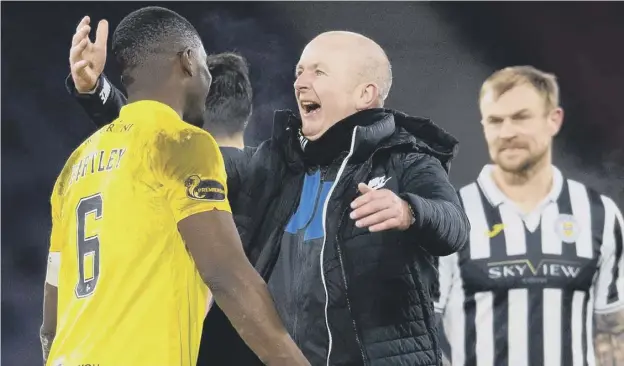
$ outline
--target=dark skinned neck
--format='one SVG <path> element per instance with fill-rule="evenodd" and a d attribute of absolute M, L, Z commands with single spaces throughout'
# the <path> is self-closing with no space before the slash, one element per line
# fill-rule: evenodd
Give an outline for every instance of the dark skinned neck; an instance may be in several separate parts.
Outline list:
<path fill-rule="evenodd" d="M 163 82 L 156 82 L 160 78 L 148 77 L 139 77 L 135 76 L 131 85 L 127 87 L 128 98 L 128 103 L 130 103 L 142 100 L 150 100 L 159 102 L 167 105 L 173 109 L 183 119 L 184 102 L 182 97 L 183 93 L 176 91 L 177 90 L 171 83 Z"/>

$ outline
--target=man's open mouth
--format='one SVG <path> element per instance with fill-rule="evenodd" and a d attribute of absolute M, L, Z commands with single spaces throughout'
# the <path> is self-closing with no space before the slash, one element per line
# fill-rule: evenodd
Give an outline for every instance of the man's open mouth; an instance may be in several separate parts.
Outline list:
<path fill-rule="evenodd" d="M 300 104 L 302 110 L 306 116 L 313 114 L 317 112 L 321 109 L 321 105 L 319 103 L 311 101 L 301 101 Z"/>

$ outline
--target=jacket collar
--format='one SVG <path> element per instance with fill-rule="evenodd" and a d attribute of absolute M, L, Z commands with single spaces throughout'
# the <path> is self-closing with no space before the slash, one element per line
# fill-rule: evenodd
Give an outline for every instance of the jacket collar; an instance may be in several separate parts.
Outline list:
<path fill-rule="evenodd" d="M 408 145 L 414 150 L 437 158 L 448 172 L 450 168 L 450 163 L 456 153 L 458 146 L 458 140 L 428 119 L 420 117 L 413 117 L 401 112 L 389 109 L 383 109 L 379 116 L 379 120 L 367 126 L 358 126 L 355 130 L 352 159 L 358 161 L 366 160 L 377 148 L 389 148 L 401 145 Z M 303 165 L 302 152 L 298 132 L 301 126 L 301 120 L 296 114 L 289 110 L 279 110 L 275 112 L 272 135 L 272 141 L 284 154 L 289 165 Z"/>

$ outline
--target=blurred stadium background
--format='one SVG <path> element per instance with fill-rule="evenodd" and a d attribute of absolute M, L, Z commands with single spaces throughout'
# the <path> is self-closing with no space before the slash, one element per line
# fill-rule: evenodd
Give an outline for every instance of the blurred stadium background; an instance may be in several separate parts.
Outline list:
<path fill-rule="evenodd" d="M 454 162 L 451 174 L 453 182 L 459 186 L 473 180 L 488 158 L 479 123 L 477 96 L 481 82 L 495 69 L 510 65 L 529 64 L 556 74 L 559 78 L 566 115 L 564 127 L 556 144 L 555 162 L 568 175 L 584 182 L 613 197 L 624 208 L 624 121 L 621 114 L 624 80 L 624 3 L 511 3 L 303 2 L 245 3 L 236 2 L 180 3 L 157 3 L 179 12 L 195 24 L 204 39 L 208 52 L 238 51 L 249 60 L 254 91 L 254 114 L 246 135 L 247 144 L 254 145 L 268 137 L 274 109 L 295 108 L 292 89 L 294 66 L 306 42 L 322 31 L 339 29 L 356 31 L 371 37 L 385 48 L 393 64 L 395 79 L 388 106 L 411 114 L 429 117 L 461 140 L 460 154 Z M 2 296 L 2 365 L 37 365 L 41 363 L 38 329 L 41 322 L 41 303 L 50 223 L 48 198 L 57 174 L 72 150 L 96 128 L 66 92 L 63 82 L 68 72 L 68 53 L 72 35 L 82 15 L 90 15 L 94 21 L 105 18 L 111 22 L 111 32 L 124 15 L 137 8 L 156 3 L 42 2 L 3 2 L 1 6 L 2 96 L 2 206 L 2 254 L 1 258 Z M 119 74 L 110 56 L 106 72 L 118 86 Z"/>

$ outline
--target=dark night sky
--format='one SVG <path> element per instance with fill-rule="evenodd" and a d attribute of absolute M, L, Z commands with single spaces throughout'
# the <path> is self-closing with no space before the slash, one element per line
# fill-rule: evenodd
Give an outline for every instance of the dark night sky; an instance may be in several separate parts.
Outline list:
<path fill-rule="evenodd" d="M 531 64 L 558 75 L 566 114 L 564 127 L 556 143 L 555 162 L 571 177 L 581 180 L 614 197 L 621 207 L 624 202 L 624 151 L 622 147 L 624 124 L 619 110 L 623 100 L 624 66 L 624 3 L 418 3 L 330 2 L 228 3 L 182 3 L 161 4 L 179 12 L 195 24 L 204 39 L 208 52 L 239 51 L 250 61 L 254 92 L 254 114 L 246 138 L 250 145 L 268 137 L 273 110 L 294 107 L 292 88 L 294 66 L 306 42 L 322 31 L 339 29 L 357 31 L 371 37 L 385 48 L 393 64 L 395 79 L 388 106 L 412 114 L 430 117 L 461 140 L 460 156 L 455 160 L 451 175 L 455 184 L 462 185 L 473 179 L 487 159 L 476 102 L 479 85 L 495 69 L 510 65 Z M 111 31 L 126 13 L 144 5 L 140 3 L 35 3 L 3 3 L 2 8 L 2 239 L 2 363 L 8 365 L 40 365 L 40 350 L 37 334 L 41 319 L 41 297 L 50 227 L 48 198 L 55 178 L 71 151 L 96 128 L 64 90 L 63 81 L 68 72 L 68 54 L 71 37 L 80 18 L 87 13 L 95 20 L 106 17 L 111 23 Z M 115 83 L 118 79 L 118 70 L 111 60 L 105 71 Z"/>

